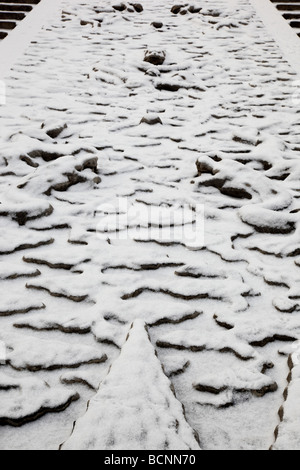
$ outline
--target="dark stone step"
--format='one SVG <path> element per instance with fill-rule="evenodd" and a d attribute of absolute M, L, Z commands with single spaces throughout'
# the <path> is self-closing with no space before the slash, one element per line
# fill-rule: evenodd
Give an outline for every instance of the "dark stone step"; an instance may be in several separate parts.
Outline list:
<path fill-rule="evenodd" d="M 0 10 L 0 20 L 21 20 L 25 18 L 25 13 L 11 12 L 1 12 Z"/>
<path fill-rule="evenodd" d="M 29 12 L 31 11 L 33 7 L 32 5 L 28 5 L 20 4 L 21 5 L 6 4 L 0 3 L 0 11 L 2 12 L 6 11 L 21 12 Z"/>
<path fill-rule="evenodd" d="M 14 29 L 17 25 L 16 22 L 12 21 L 0 21 L 0 29 L 5 30 L 10 30 Z"/>
<path fill-rule="evenodd" d="M 285 4 L 279 3 L 281 4 L 276 5 L 277 9 L 281 11 L 300 11 L 300 4 L 299 2 L 296 4 Z"/>
<path fill-rule="evenodd" d="M 276 4 L 280 3 L 281 4 L 285 3 L 290 4 L 300 4 L 300 1 L 298 0 L 270 0 L 271 2 Z"/>
<path fill-rule="evenodd" d="M 35 5 L 39 3 L 40 3 L 41 0 L 9 0 L 1 0 L 2 3 L 11 4 L 28 4 Z"/>
<path fill-rule="evenodd" d="M 300 12 L 298 13 L 287 13 L 283 14 L 283 17 L 288 20 L 300 19 Z"/>

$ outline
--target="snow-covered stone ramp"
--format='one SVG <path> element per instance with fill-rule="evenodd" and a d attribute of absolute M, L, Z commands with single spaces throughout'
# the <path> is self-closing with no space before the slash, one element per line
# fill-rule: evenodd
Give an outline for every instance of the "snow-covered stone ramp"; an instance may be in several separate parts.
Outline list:
<path fill-rule="evenodd" d="M 76 423 L 72 435 L 61 448 L 65 450 L 97 450 L 101 449 L 114 450 L 133 450 L 137 449 L 146 450 L 199 450 L 198 437 L 185 420 L 183 407 L 175 397 L 170 380 L 165 376 L 160 362 L 150 341 L 143 321 L 137 320 L 132 327 L 118 359 L 114 362 L 108 375 L 101 384 L 98 392 L 89 403 L 86 415 Z"/>
<path fill-rule="evenodd" d="M 202 449 L 264 449 L 289 446 L 287 434 L 293 425 L 290 409 L 299 417 L 297 368 L 288 382 L 291 392 L 287 403 L 286 392 L 291 350 L 300 336 L 299 270 L 300 264 L 299 227 L 300 128 L 297 77 L 248 0 L 201 0 L 180 5 L 173 1 L 145 0 L 141 3 L 62 0 L 60 18 L 47 24 L 6 78 L 6 105 L 1 105 L 0 130 L 0 225 L 1 229 L 0 250 L 0 446 L 4 449 L 48 449 L 69 448 L 200 448 L 194 436 L 198 434 Z M 194 226 L 204 227 L 204 231 L 191 240 Z M 133 395 L 138 407 L 128 410 Z M 158 414 L 160 418 L 155 424 L 150 420 Z M 287 423 L 282 419 L 283 407 Z"/>

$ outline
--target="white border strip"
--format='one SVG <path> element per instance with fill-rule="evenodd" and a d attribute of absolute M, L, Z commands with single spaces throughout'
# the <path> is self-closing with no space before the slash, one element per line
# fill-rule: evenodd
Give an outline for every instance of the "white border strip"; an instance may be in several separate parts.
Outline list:
<path fill-rule="evenodd" d="M 300 39 L 295 32 L 289 25 L 287 21 L 283 17 L 281 13 L 277 10 L 275 5 L 269 0 L 250 0 L 260 16 L 270 34 L 271 34 L 278 44 L 286 59 L 300 78 Z"/>
<path fill-rule="evenodd" d="M 23 54 L 25 50 L 44 24 L 58 16 L 60 9 L 61 0 L 42 0 L 39 4 L 34 6 L 33 10 L 27 14 L 24 20 L 20 21 L 15 29 L 9 32 L 7 37 L 0 41 L 0 79 L 4 79 L 9 73 L 11 69 L 19 57 Z"/>

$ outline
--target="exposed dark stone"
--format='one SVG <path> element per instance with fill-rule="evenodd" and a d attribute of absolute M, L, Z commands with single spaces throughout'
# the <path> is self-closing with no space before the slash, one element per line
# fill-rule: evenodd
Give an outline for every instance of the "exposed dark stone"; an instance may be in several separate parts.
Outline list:
<path fill-rule="evenodd" d="M 160 66 L 158 65 L 163 65 L 166 55 L 164 51 L 149 51 L 147 50 L 145 54 L 144 61 L 153 65 Z"/>
<path fill-rule="evenodd" d="M 55 139 L 67 128 L 67 124 L 63 125 L 65 126 L 62 126 L 48 130 L 46 133 L 50 138 Z"/>
<path fill-rule="evenodd" d="M 50 162 L 58 159 L 64 156 L 63 154 L 54 152 L 48 152 L 41 150 L 35 150 L 28 153 L 28 154 L 30 158 L 41 158 L 46 162 Z"/>
<path fill-rule="evenodd" d="M 242 188 L 226 187 L 224 187 L 220 189 L 220 191 L 221 193 L 227 196 L 238 199 L 252 199 L 252 195 Z"/>
<path fill-rule="evenodd" d="M 18 385 L 14 385 L 10 384 L 6 385 L 1 385 L 0 383 L 0 391 L 5 391 L 16 390 L 20 389 L 20 386 Z"/>
<path fill-rule="evenodd" d="M 193 313 L 184 315 L 180 318 L 175 320 L 173 320 L 167 317 L 162 318 L 159 320 L 153 323 L 151 323 L 147 324 L 151 327 L 154 327 L 159 326 L 165 324 L 170 324 L 174 325 L 182 323 L 189 320 L 192 320 L 199 317 L 203 312 L 200 312 L 196 311 Z"/>
<path fill-rule="evenodd" d="M 74 393 L 64 404 L 54 408 L 48 407 L 42 407 L 36 412 L 29 415 L 18 418 L 0 417 L 0 426 L 7 426 L 20 427 L 30 422 L 36 421 L 46 414 L 51 413 L 56 413 L 61 412 L 65 410 L 70 406 L 72 402 L 79 400 L 80 397 L 78 393 Z"/>
<path fill-rule="evenodd" d="M 143 117 L 141 121 L 140 120 L 141 125 L 143 123 L 145 123 L 149 125 L 163 124 L 160 118 L 161 117 Z"/>
<path fill-rule="evenodd" d="M 44 195 L 50 196 L 53 189 L 54 190 L 60 192 L 62 192 L 67 191 L 70 187 L 80 183 L 86 182 L 87 180 L 86 178 L 81 176 L 74 172 L 75 173 L 67 173 L 63 175 L 68 179 L 64 182 L 55 184 L 49 187 L 47 191 L 45 191 Z"/>
<path fill-rule="evenodd" d="M 74 266 L 73 264 L 61 263 L 63 262 L 57 263 L 52 263 L 46 260 L 41 259 L 39 258 L 35 258 L 23 256 L 23 261 L 27 263 L 31 263 L 41 265 L 45 265 L 52 269 L 58 269 L 71 270 Z"/>
<path fill-rule="evenodd" d="M 176 370 L 174 370 L 168 374 L 169 379 L 170 378 L 175 377 L 184 373 L 190 366 L 190 361 L 187 361 L 182 367 Z"/>
<path fill-rule="evenodd" d="M 75 166 L 75 169 L 80 172 L 86 169 L 90 169 L 96 174 L 98 174 L 98 169 L 97 165 L 98 163 L 98 159 L 97 157 L 93 157 L 93 158 L 88 159 L 85 161 L 80 165 Z"/>
<path fill-rule="evenodd" d="M 40 364 L 36 365 L 33 365 L 27 364 L 23 367 L 15 367 L 9 360 L 8 362 L 13 369 L 20 371 L 27 370 L 31 372 L 48 371 L 60 370 L 66 368 L 73 369 L 77 369 L 80 367 L 85 365 L 98 364 L 106 362 L 108 358 L 106 354 L 104 354 L 100 357 L 97 357 L 93 359 L 88 360 L 72 364 L 61 364 L 57 363 L 50 366 L 45 366 Z"/>
<path fill-rule="evenodd" d="M 165 83 L 158 83 L 155 88 L 161 91 L 167 91 L 174 92 L 178 91 L 181 87 L 181 86 L 177 84 Z"/>
<path fill-rule="evenodd" d="M 13 280 L 21 278 L 32 278 L 37 277 L 41 275 L 41 273 L 38 269 L 30 273 L 17 273 L 17 272 L 12 274 L 5 278 L 5 280 Z"/>
<path fill-rule="evenodd" d="M 276 391 L 278 390 L 278 386 L 276 382 L 272 383 L 272 384 L 265 386 L 260 389 L 238 389 L 240 388 L 234 389 L 234 390 L 239 393 L 244 393 L 251 392 L 254 396 L 261 397 L 265 396 L 267 393 L 271 393 Z M 218 388 L 205 384 L 195 384 L 194 387 L 197 391 L 209 393 L 216 395 L 218 395 L 225 391 L 229 389 L 229 387 L 227 386 L 223 386 Z"/>
<path fill-rule="evenodd" d="M 116 10 L 116 11 L 120 11 L 121 12 L 127 9 L 126 5 L 123 3 L 120 4 L 117 4 L 112 6 L 112 8 Z"/>
<path fill-rule="evenodd" d="M 6 317 L 16 315 L 25 314 L 30 312 L 33 311 L 45 309 L 47 307 L 43 304 L 41 305 L 35 305 L 28 307 L 19 309 L 3 311 L 0 311 L 0 317 Z"/>
<path fill-rule="evenodd" d="M 238 136 L 234 136 L 233 139 L 235 142 L 244 144 L 248 145 L 257 146 L 262 143 L 258 138 L 255 143 L 251 140 L 248 140 Z"/>
<path fill-rule="evenodd" d="M 76 334 L 83 335 L 91 333 L 91 329 L 90 327 L 82 328 L 74 326 L 75 327 L 69 327 L 61 325 L 57 323 L 51 323 L 51 324 L 40 327 L 38 327 L 34 326 L 27 322 L 22 323 L 20 322 L 13 324 L 14 328 L 23 329 L 28 329 L 34 331 L 59 331 L 66 334 Z"/>
<path fill-rule="evenodd" d="M 165 349 L 173 349 L 182 351 L 201 352 L 205 350 L 206 349 L 205 345 L 201 346 L 185 346 L 177 344 L 170 343 L 166 341 L 157 341 L 156 343 L 157 347 Z"/>
<path fill-rule="evenodd" d="M 80 384 L 86 386 L 90 389 L 94 391 L 97 391 L 97 389 L 90 383 L 86 380 L 83 379 L 79 377 L 67 379 L 69 378 L 63 378 L 61 379 L 61 383 L 68 385 Z"/>
<path fill-rule="evenodd" d="M 278 386 L 276 382 L 273 383 L 258 390 L 251 390 L 252 394 L 258 397 L 262 397 L 266 395 L 268 393 L 276 392 L 278 390 Z"/>
<path fill-rule="evenodd" d="M 285 181 L 290 175 L 290 173 L 283 173 L 283 174 L 271 176 L 267 176 L 269 177 L 269 179 L 281 181 Z"/>
<path fill-rule="evenodd" d="M 226 179 L 224 178 L 213 178 L 207 181 L 205 181 L 199 184 L 203 185 L 202 186 L 210 187 L 214 187 L 220 190 L 224 185 L 226 181 Z"/>
<path fill-rule="evenodd" d="M 133 3 L 129 4 L 132 5 L 135 11 L 139 13 L 143 12 L 144 8 L 143 7 L 140 3 Z"/>
<path fill-rule="evenodd" d="M 217 315 L 215 313 L 214 317 L 213 317 L 217 324 L 221 327 L 226 329 L 227 330 L 232 330 L 234 327 L 234 325 L 232 325 L 224 321 L 219 320 Z"/>
<path fill-rule="evenodd" d="M 20 226 L 24 226 L 27 222 L 28 221 L 33 220 L 44 217 L 50 216 L 53 212 L 54 210 L 53 208 L 50 204 L 49 207 L 35 216 L 30 216 L 30 212 L 26 211 L 14 212 L 7 212 L 9 211 L 0 212 L 0 216 L 2 216 L 6 217 L 11 216 L 12 220 L 16 221 Z"/>
<path fill-rule="evenodd" d="M 174 5 L 171 9 L 171 13 L 176 14 L 180 13 L 180 12 L 183 7 L 183 5 Z"/>
<path fill-rule="evenodd" d="M 293 233 L 296 229 L 295 223 L 294 222 L 290 222 L 285 225 L 281 227 L 265 226 L 259 226 L 251 224 L 248 223 L 250 222 L 245 222 L 247 223 L 253 227 L 254 227 L 256 231 L 260 233 L 277 234 L 288 234 Z"/>
<path fill-rule="evenodd" d="M 161 22 L 154 22 L 153 21 L 152 26 L 157 29 L 161 29 L 163 27 L 163 23 Z"/>
<path fill-rule="evenodd" d="M 206 162 L 197 161 L 196 164 L 196 165 L 198 172 L 198 176 L 200 176 L 204 173 L 207 173 L 212 175 L 216 174 L 216 172 L 213 168 L 212 166 L 211 166 Z"/>
<path fill-rule="evenodd" d="M 202 392 L 205 392 L 217 395 L 220 394 L 226 390 L 227 390 L 227 386 L 224 386 L 219 388 L 215 388 L 215 387 L 203 384 L 197 384 L 195 385 L 194 386 L 195 390 Z"/>
<path fill-rule="evenodd" d="M 93 22 L 84 20 L 81 20 L 80 24 L 82 25 L 80 26 L 85 26 L 89 25 L 93 26 Z"/>
<path fill-rule="evenodd" d="M 276 341 L 287 342 L 291 342 L 296 341 L 296 337 L 287 336 L 287 335 L 274 334 L 273 336 L 268 337 L 264 338 L 261 340 L 254 341 L 250 343 L 251 346 L 258 347 L 264 347 L 267 345 Z"/>
<path fill-rule="evenodd" d="M 150 68 L 145 71 L 145 75 L 154 76 L 158 77 L 159 75 L 160 77 L 160 72 L 158 68 L 157 68 L 154 67 Z"/>
<path fill-rule="evenodd" d="M 191 5 L 188 9 L 189 12 L 194 14 L 198 13 L 203 9 L 199 7 L 196 7 L 192 5 L 192 7 Z"/>
<path fill-rule="evenodd" d="M 38 166 L 40 165 L 36 162 L 33 162 L 30 157 L 26 156 L 20 156 L 20 160 L 24 162 L 28 165 L 34 168 L 40 167 Z"/>
<path fill-rule="evenodd" d="M 18 251 L 22 251 L 24 250 L 37 248 L 41 246 L 44 246 L 49 245 L 54 243 L 54 239 L 52 237 L 51 239 L 33 244 L 28 243 L 22 244 L 14 248 L 13 250 L 9 251 L 0 251 L 0 255 L 12 254 Z"/>
<path fill-rule="evenodd" d="M 64 298 L 74 302 L 79 303 L 85 301 L 88 297 L 88 295 L 76 295 L 66 294 L 58 292 L 53 292 L 49 289 L 48 288 L 43 286 L 26 284 L 26 288 L 29 289 L 44 291 L 48 292 L 51 296 L 60 298 Z"/>

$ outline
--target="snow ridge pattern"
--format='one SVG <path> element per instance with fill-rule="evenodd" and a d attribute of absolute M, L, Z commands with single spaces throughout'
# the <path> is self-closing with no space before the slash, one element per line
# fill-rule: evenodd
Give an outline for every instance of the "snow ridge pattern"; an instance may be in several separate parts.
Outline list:
<path fill-rule="evenodd" d="M 299 269 L 300 265 L 299 144 L 300 120 L 295 105 L 295 75 L 248 0 L 231 1 L 215 0 L 178 5 L 173 1 L 144 0 L 142 4 L 63 0 L 61 18 L 43 29 L 11 73 L 7 83 L 7 104 L 1 106 L 0 191 L 0 288 L 0 362 L 0 447 L 8 449 L 108 448 L 189 449 L 203 449 L 264 449 L 289 446 L 289 432 L 299 436 L 298 368 L 290 376 L 290 397 L 287 403 L 285 390 L 293 344 L 300 339 Z M 168 227 L 168 209 L 188 207 L 192 215 L 199 205 L 204 205 L 204 239 L 191 247 L 186 239 L 163 240 L 153 228 Z M 132 220 L 129 224 L 121 218 L 119 232 L 135 231 L 127 241 L 115 238 L 113 221 L 120 216 L 120 200 L 151 211 L 153 222 Z M 190 214 L 186 219 L 175 218 L 174 227 L 191 226 Z M 281 407 L 286 408 L 285 422 L 277 415 Z M 137 406 L 127 409 L 132 399 L 133 387 Z M 108 233 L 103 230 L 103 219 L 109 223 Z M 293 447 L 300 447 L 300 441 L 293 438 Z"/>

